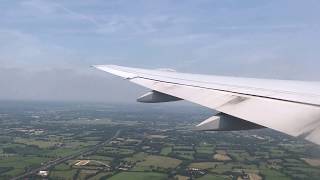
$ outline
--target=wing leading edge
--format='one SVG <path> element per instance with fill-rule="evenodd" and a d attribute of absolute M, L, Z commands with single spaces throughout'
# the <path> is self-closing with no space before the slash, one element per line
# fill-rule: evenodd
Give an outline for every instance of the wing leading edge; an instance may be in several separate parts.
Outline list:
<path fill-rule="evenodd" d="M 243 78 L 224 77 L 181 73 L 156 70 L 150 70 L 110 65 L 99 65 L 94 67 L 129 80 L 132 82 L 153 90 L 159 92 L 195 103 L 244 120 L 266 127 L 271 128 L 296 137 L 300 137 L 320 145 L 320 93 L 320 84 L 316 82 L 289 81 Z"/>

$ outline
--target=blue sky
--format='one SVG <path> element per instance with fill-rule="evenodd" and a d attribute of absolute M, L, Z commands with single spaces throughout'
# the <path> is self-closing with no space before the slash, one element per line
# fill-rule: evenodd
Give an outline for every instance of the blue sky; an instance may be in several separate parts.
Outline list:
<path fill-rule="evenodd" d="M 222 75 L 288 79 L 311 80 L 320 80 L 320 72 L 318 68 L 320 64 L 320 26 L 319 22 L 320 14 L 320 1 L 314 0 L 240 0 L 92 0 L 2 0 L 0 7 L 0 82 L 3 86 L 0 91 L 0 99 L 66 100 L 97 101 L 114 102 L 133 101 L 135 96 L 144 90 L 113 77 L 90 68 L 91 64 L 116 64 L 149 68 L 172 68 L 180 71 Z"/>

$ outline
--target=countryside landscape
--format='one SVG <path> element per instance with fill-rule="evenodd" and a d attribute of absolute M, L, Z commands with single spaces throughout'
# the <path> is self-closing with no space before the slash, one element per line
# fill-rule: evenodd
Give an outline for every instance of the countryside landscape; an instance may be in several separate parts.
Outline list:
<path fill-rule="evenodd" d="M 319 146 L 283 134 L 269 129 L 233 132 L 202 132 L 194 131 L 193 127 L 198 123 L 215 114 L 212 111 L 204 108 L 186 105 L 181 106 L 173 105 L 108 104 L 28 102 L 4 101 L 0 105 L 0 179 L 84 179 L 92 180 L 107 179 L 114 180 L 131 179 L 135 180 L 152 179 L 158 180 L 167 179 L 178 180 L 197 179 L 201 180 L 214 179 L 234 179 L 238 180 L 247 179 L 257 180 L 268 179 L 318 179 L 320 175 L 320 150 Z"/>

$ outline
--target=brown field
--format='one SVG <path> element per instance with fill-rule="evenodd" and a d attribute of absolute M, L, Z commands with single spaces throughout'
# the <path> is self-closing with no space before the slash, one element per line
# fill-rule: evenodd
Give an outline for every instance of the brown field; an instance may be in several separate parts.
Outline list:
<path fill-rule="evenodd" d="M 163 139 L 167 137 L 168 136 L 160 135 L 149 135 L 148 137 L 152 139 Z"/>
<path fill-rule="evenodd" d="M 189 180 L 190 178 L 186 176 L 178 175 L 177 174 L 174 178 L 178 180 Z"/>
<path fill-rule="evenodd" d="M 226 155 L 228 153 L 224 150 L 217 150 L 216 152 L 217 154 L 221 154 Z"/>
<path fill-rule="evenodd" d="M 83 166 L 89 163 L 91 161 L 89 160 L 81 160 L 74 165 L 76 166 Z"/>
<path fill-rule="evenodd" d="M 204 169 L 214 169 L 219 165 L 222 163 L 218 162 L 201 162 L 199 163 L 192 163 L 188 166 L 191 168 Z"/>
<path fill-rule="evenodd" d="M 320 159 L 314 159 L 302 158 L 302 160 L 303 160 L 308 164 L 312 166 L 317 166 L 315 167 L 320 166 Z"/>
<path fill-rule="evenodd" d="M 247 175 L 249 176 L 249 180 L 262 180 L 262 177 L 256 174 L 250 173 Z M 239 177 L 238 176 L 237 180 L 243 180 L 243 178 Z"/>
<path fill-rule="evenodd" d="M 217 160 L 218 161 L 228 161 L 233 160 L 227 155 L 226 151 L 220 150 L 216 151 L 217 154 L 214 154 L 213 159 Z"/>

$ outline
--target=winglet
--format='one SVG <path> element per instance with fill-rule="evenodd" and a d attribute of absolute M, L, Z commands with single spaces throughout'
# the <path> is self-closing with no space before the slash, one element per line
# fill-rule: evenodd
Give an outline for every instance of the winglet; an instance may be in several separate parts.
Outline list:
<path fill-rule="evenodd" d="M 130 79 L 138 77 L 138 75 L 130 72 L 127 72 L 123 67 L 114 65 L 94 65 L 92 66 L 98 69 L 115 75 L 118 76 L 122 77 L 126 79 Z"/>

